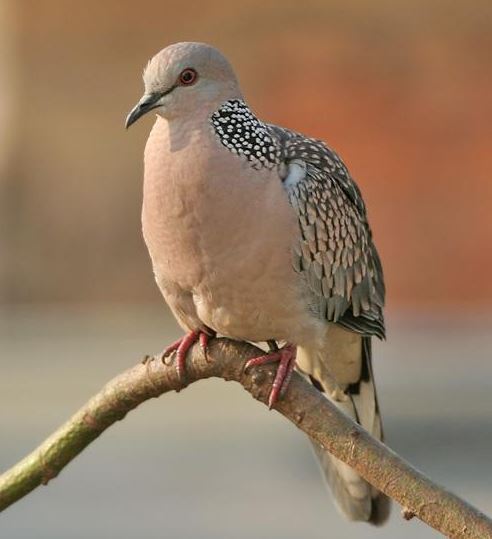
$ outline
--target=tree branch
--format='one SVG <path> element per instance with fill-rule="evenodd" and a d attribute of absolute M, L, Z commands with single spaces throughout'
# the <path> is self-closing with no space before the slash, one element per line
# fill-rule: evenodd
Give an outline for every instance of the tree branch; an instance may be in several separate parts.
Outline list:
<path fill-rule="evenodd" d="M 450 538 L 492 539 L 492 521 L 469 504 L 432 482 L 388 448 L 371 436 L 340 411 L 300 376 L 295 372 L 285 396 L 274 408 L 335 456 L 352 467 L 374 486 L 402 505 L 404 518 L 417 517 Z M 155 358 L 146 358 L 143 362 L 119 375 L 111 381 L 67 422 L 34 451 L 0 477 L 0 512 L 41 484 L 46 484 L 60 472 L 65 466 L 106 429 L 144 401 L 172 390 L 178 391 L 186 387 L 179 380 L 171 359 L 165 363 Z M 257 399 L 266 404 L 276 366 L 264 366 L 245 373 L 243 369 L 247 359 L 258 355 L 258 349 L 246 343 L 239 343 L 224 339 L 215 339 L 210 342 L 207 361 L 199 346 L 195 345 L 188 355 L 187 370 L 189 383 L 209 377 L 217 377 L 238 382 Z"/>

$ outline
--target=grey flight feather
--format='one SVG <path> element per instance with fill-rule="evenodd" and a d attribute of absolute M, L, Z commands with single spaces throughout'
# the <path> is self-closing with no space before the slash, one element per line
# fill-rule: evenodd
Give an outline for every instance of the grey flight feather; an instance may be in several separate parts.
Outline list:
<path fill-rule="evenodd" d="M 390 511 L 390 500 L 382 493 L 360 478 L 346 465 L 334 457 L 328 452 L 313 442 L 313 447 L 319 461 L 324 477 L 331 489 L 335 502 L 340 509 L 349 519 L 367 521 L 375 525 L 381 525 L 388 519 Z M 346 391 L 348 398 L 346 402 L 335 402 L 346 414 L 352 417 L 370 433 L 382 441 L 384 440 L 378 402 L 372 370 L 372 362 L 371 341 L 370 337 L 363 337 L 362 350 L 362 365 L 360 379 L 355 383 L 350 385 Z M 311 382 L 329 398 L 322 382 L 310 376 Z"/>

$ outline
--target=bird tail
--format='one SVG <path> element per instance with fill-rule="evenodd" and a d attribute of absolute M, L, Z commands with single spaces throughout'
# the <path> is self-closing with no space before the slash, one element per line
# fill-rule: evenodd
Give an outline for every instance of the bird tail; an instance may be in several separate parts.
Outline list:
<path fill-rule="evenodd" d="M 307 374 L 311 383 L 350 417 L 356 421 L 372 435 L 382 441 L 383 433 L 372 369 L 371 338 L 358 335 L 337 326 L 332 326 L 322 357 L 305 348 L 300 348 L 298 352 L 298 364 L 302 371 Z M 336 506 L 349 520 L 366 522 L 376 525 L 381 525 L 387 520 L 390 510 L 390 500 L 382 493 L 373 487 L 350 467 L 336 458 L 313 442 L 314 450 L 317 456 L 325 479 L 333 495 Z"/>

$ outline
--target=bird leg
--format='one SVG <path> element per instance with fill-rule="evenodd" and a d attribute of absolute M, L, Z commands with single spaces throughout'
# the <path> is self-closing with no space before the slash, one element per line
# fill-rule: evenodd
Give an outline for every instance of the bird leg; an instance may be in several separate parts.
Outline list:
<path fill-rule="evenodd" d="M 265 364 L 275 362 L 279 363 L 269 396 L 268 405 L 270 409 L 274 406 L 277 401 L 284 393 L 288 385 L 295 367 L 296 359 L 296 345 L 288 344 L 278 350 L 272 350 L 267 354 L 248 360 L 245 366 L 245 371 L 251 367 Z"/>
<path fill-rule="evenodd" d="M 208 343 L 210 339 L 216 337 L 217 333 L 213 330 L 207 327 L 205 331 L 201 331 L 199 334 L 199 344 L 201 348 L 205 358 L 208 362 L 209 360 L 207 351 Z"/>
<path fill-rule="evenodd" d="M 192 346 L 198 341 L 206 359 L 208 360 L 207 353 L 207 347 L 210 337 L 215 337 L 215 331 L 207 329 L 208 330 L 195 330 L 191 331 L 167 347 L 163 352 L 161 356 L 163 359 L 172 353 L 176 351 L 176 368 L 178 376 L 181 380 L 185 380 L 186 359 L 187 353 Z"/>

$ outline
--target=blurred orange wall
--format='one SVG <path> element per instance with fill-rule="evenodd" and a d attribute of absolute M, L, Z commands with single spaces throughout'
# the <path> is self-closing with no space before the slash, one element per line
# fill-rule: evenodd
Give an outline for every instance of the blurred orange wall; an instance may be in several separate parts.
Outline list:
<path fill-rule="evenodd" d="M 142 92 L 141 71 L 149 56 L 170 42 L 185 40 L 207 41 L 219 47 L 234 63 L 249 102 L 262 118 L 324 139 L 342 155 L 363 190 L 386 272 L 390 306 L 401 307 L 437 307 L 484 308 L 492 302 L 492 233 L 492 66 L 492 4 L 488 1 L 463 2 L 435 1 L 296 1 L 190 2 L 134 1 L 74 2 L 59 0 L 8 2 L 10 9 L 8 24 L 15 61 L 6 65 L 16 90 L 16 115 L 9 128 L 15 146 L 0 180 L 2 263 L 0 273 L 0 301 L 142 301 L 159 299 L 141 238 L 139 219 L 143 144 L 151 124 L 150 118 L 127 133 L 123 128 L 124 116 Z"/>

